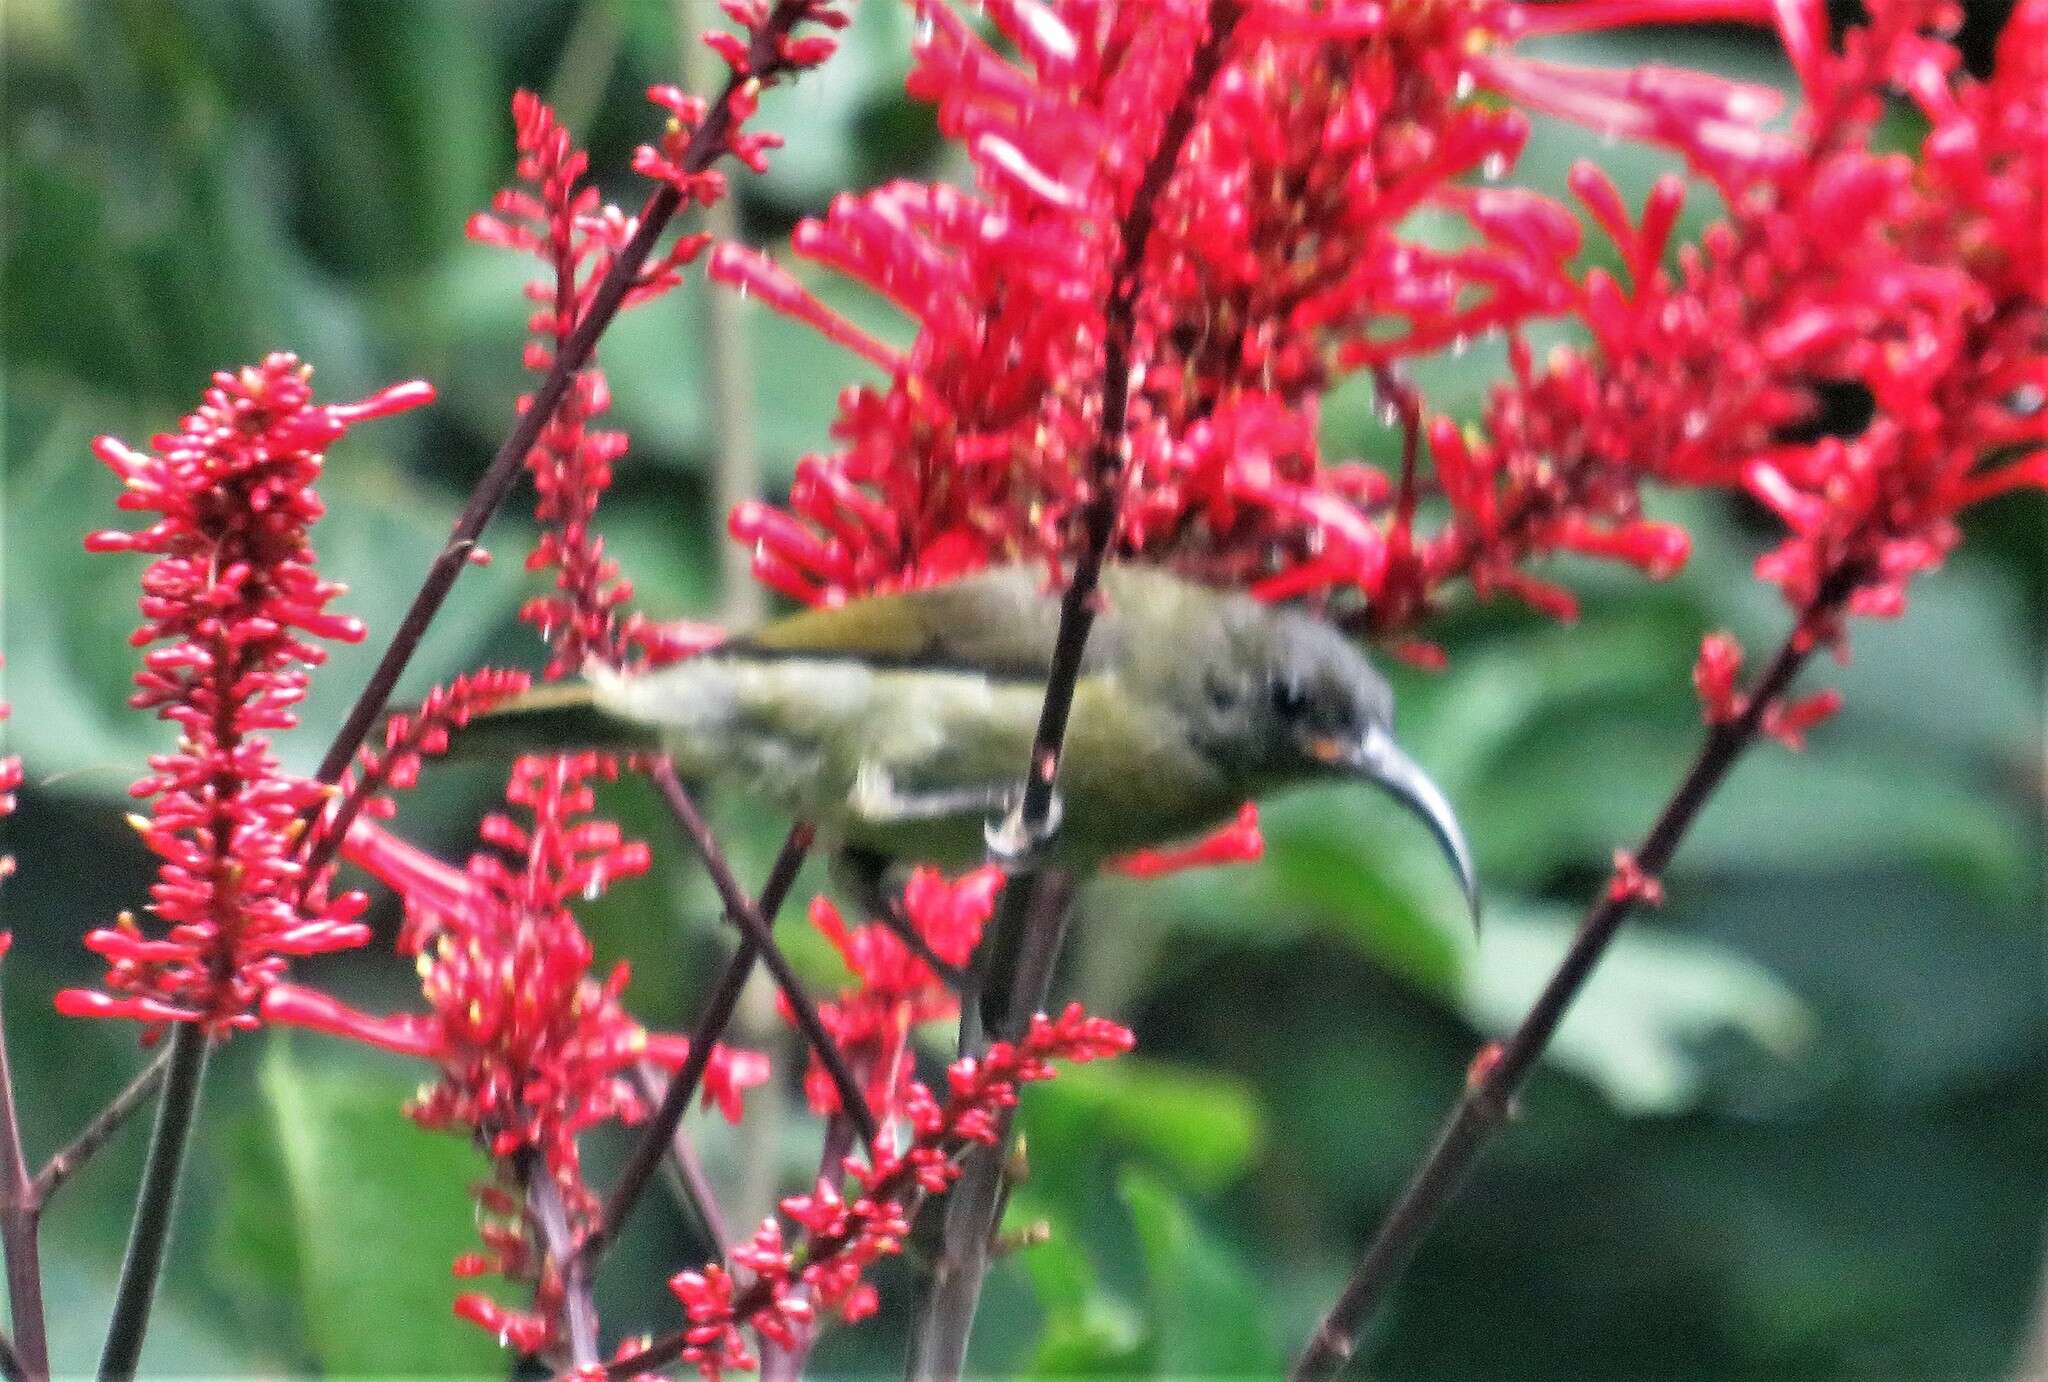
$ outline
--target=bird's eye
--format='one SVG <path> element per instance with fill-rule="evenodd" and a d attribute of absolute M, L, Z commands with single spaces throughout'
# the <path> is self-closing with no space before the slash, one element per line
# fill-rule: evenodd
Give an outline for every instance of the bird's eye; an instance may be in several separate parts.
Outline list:
<path fill-rule="evenodd" d="M 1290 677 L 1282 676 L 1274 679 L 1270 691 L 1273 708 L 1280 717 L 1286 720 L 1292 720 L 1300 716 L 1306 708 L 1308 700 L 1306 690 L 1300 682 Z"/>
<path fill-rule="evenodd" d="M 1237 705 L 1239 698 L 1238 690 L 1228 679 L 1211 673 L 1205 680 L 1205 690 L 1213 710 L 1219 713 L 1227 713 Z"/>

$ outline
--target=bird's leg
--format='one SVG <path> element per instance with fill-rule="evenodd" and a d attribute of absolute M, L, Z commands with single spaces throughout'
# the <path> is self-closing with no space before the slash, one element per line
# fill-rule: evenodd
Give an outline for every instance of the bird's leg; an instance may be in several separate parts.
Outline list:
<path fill-rule="evenodd" d="M 879 852 L 850 845 L 840 850 L 830 862 L 833 879 L 864 914 L 890 930 L 957 996 L 966 978 L 960 967 L 940 959 L 885 888 L 885 877 L 891 861 Z"/>

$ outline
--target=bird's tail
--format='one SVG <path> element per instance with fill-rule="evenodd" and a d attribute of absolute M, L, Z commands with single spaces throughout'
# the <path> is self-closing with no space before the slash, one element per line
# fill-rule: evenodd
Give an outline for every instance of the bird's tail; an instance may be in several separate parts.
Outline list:
<path fill-rule="evenodd" d="M 524 754 L 574 751 L 589 749 L 628 752 L 658 747 L 658 738 L 647 726 L 610 713 L 603 708 L 591 683 L 583 681 L 565 681 L 536 687 L 477 715 L 450 736 L 450 756 L 469 759 L 510 759 Z"/>

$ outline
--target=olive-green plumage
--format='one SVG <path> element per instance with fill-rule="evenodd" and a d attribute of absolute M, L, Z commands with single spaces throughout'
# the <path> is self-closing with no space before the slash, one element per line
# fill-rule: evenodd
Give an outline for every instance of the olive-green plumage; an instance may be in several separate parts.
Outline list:
<path fill-rule="evenodd" d="M 984 824 L 1012 798 L 1027 763 L 1044 696 L 1059 620 L 1059 597 L 1046 591 L 1042 568 L 1017 566 L 991 570 L 948 585 L 799 613 L 685 661 L 636 677 L 594 671 L 590 682 L 541 688 L 476 721 L 456 745 L 466 752 L 491 739 L 516 749 L 659 746 L 683 774 L 752 795 L 871 854 L 959 865 L 984 855 Z M 1151 567 L 1110 567 L 1103 576 L 1104 607 L 1087 644 L 1058 778 L 1062 823 L 1052 848 L 1055 861 L 1085 867 L 1120 852 L 1194 835 L 1228 817 L 1244 800 L 1317 777 L 1363 775 L 1381 783 L 1427 818 L 1471 887 L 1462 839 L 1443 799 L 1392 745 L 1392 696 L 1384 679 L 1337 629 L 1308 615 L 1190 584 Z"/>

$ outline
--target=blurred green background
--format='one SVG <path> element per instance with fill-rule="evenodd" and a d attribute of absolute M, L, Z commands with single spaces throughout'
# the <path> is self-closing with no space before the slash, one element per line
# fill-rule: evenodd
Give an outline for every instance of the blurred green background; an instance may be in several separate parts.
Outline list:
<path fill-rule="evenodd" d="M 1684 850 L 1664 910 L 1627 932 L 1567 1023 L 1517 1125 L 1419 1256 L 1364 1348 L 1364 1373 L 1402 1378 L 1988 1378 L 2013 1375 L 2033 1325 L 2047 1154 L 2042 966 L 2041 501 L 2032 494 L 1981 513 L 1968 546 L 1895 623 L 1858 625 L 1853 665 L 1816 670 L 1848 703 L 1802 756 L 1766 747 L 1742 767 Z M 321 553 L 373 637 L 323 670 L 286 757 L 309 769 L 506 424 L 521 375 L 524 261 L 464 242 L 460 223 L 508 176 L 510 90 L 538 88 L 587 139 L 611 197 L 636 203 L 626 155 L 657 123 L 639 91 L 678 70 L 677 12 L 632 0 L 112 3 L 9 0 L 5 18 L 5 691 L 31 783 L 5 833 L 21 870 L 4 888 L 7 1018 L 32 1159 L 57 1146 L 139 1063 L 129 1026 L 58 1021 L 48 995 L 94 974 L 78 934 L 143 899 L 148 861 L 121 821 L 125 787 L 167 731 L 126 709 L 137 561 L 83 554 L 80 534 L 115 522 L 115 482 L 86 452 L 97 431 L 140 441 L 190 407 L 209 372 L 288 347 L 316 364 L 322 396 L 347 399 L 399 378 L 431 378 L 441 406 L 365 429 L 331 455 Z M 1747 573 L 1769 529 L 1730 503 L 1664 500 L 1697 537 L 1691 568 L 1659 587 L 1581 563 L 1561 571 L 1587 598 L 1574 628 L 1500 608 L 1458 608 L 1443 624 L 1450 674 L 1402 674 L 1404 734 L 1465 812 L 1493 898 L 1484 946 L 1472 946 L 1430 843 L 1380 800 L 1311 794 L 1272 807 L 1263 864 L 1088 893 L 1061 990 L 1136 1025 L 1139 1053 L 1034 1090 L 1025 1110 L 1031 1172 L 1010 1221 L 1048 1223 L 1051 1241 L 1005 1259 L 990 1285 L 976 1356 L 992 1372 L 1259 1374 L 1284 1362 L 1423 1147 L 1479 1038 L 1513 1025 L 1617 844 L 1637 838 L 1698 740 L 1688 669 L 1701 632 L 1726 625 L 1759 652 L 1783 630 L 1778 600 Z M 470 1246 L 471 1149 L 397 1117 L 420 1068 L 300 1034 L 238 1039 L 216 1064 L 148 1365 L 163 1372 L 503 1372 L 491 1345 L 449 1315 L 449 1257 Z M 626 319 L 602 350 L 632 447 L 603 529 L 655 614 L 715 613 L 722 562 L 706 308 L 697 284 Z M 791 136 L 767 178 L 740 180 L 744 234 L 770 246 L 836 192 L 895 175 L 957 177 L 961 164 L 899 88 L 911 18 L 868 0 L 840 58 L 767 104 L 760 124 Z M 723 947 L 707 891 L 632 784 L 607 805 L 657 844 L 657 871 L 587 911 L 601 957 L 634 960 L 633 1007 L 654 1025 L 686 1025 Z M 101 1331 L 144 1136 L 134 1127 L 63 1195 L 46 1224 L 46 1262 L 59 1368 L 88 1368 Z M 749 305 L 741 380 L 768 490 L 825 437 L 837 390 L 867 367 Z M 491 531 L 499 563 L 465 575 L 406 690 L 487 658 L 539 665 L 539 647 L 513 620 L 530 524 L 513 512 Z M 784 1081 L 739 1134 L 697 1119 L 704 1153 L 741 1223 L 815 1165 L 817 1132 Z M 700 1254 L 665 1202 L 646 1213 L 602 1283 L 607 1335 L 675 1323 L 662 1279 Z M 1710 29 L 1559 44 L 1585 60 L 1685 62 L 1784 83 L 1784 69 L 1757 35 Z M 409 831 L 457 859 L 498 783 L 448 769 L 405 805 Z M 1556 189 L 1571 158 L 1593 154 L 1635 199 L 1666 160 L 1540 124 L 1518 177 Z M 408 967 L 383 948 L 306 965 L 306 976 L 379 1011 L 417 1003 Z M 905 1277 L 886 1271 L 881 1321 L 827 1336 L 820 1371 L 890 1371 L 898 1356 Z M 1345 388 L 1327 413 L 1330 454 L 1389 455 L 1368 390 Z M 1436 407 L 1470 416 L 1497 359 L 1480 352 L 1420 372 Z M 747 877 L 763 871 L 777 823 L 726 815 Z M 818 986 L 838 976 L 793 905 L 784 928 Z M 898 339 L 904 324 L 830 283 L 819 289 Z M 792 1055 L 757 993 L 751 1038 Z M 1999 13 L 1981 9 L 1965 38 L 1979 55 Z M 617 1144 L 592 1138 L 599 1175 Z"/>

